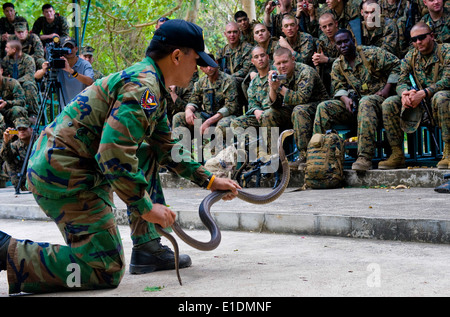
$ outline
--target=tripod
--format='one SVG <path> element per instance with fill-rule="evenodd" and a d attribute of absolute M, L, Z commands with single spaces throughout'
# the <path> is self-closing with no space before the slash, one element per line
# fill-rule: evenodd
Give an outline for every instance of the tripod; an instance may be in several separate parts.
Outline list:
<path fill-rule="evenodd" d="M 58 70 L 53 69 L 49 69 L 49 71 L 46 75 L 45 82 L 45 89 L 44 94 L 41 98 L 41 103 L 33 130 L 24 160 L 21 171 L 19 175 L 19 181 L 15 189 L 15 195 L 21 194 L 20 190 L 22 183 L 25 179 L 28 162 L 31 154 L 34 143 L 39 136 L 40 124 L 42 123 L 46 125 L 55 119 L 54 102 L 54 95 L 58 96 L 57 97 L 58 105 L 58 113 L 60 113 L 65 105 L 65 100 L 64 93 L 61 87 L 61 84 L 57 81 Z M 46 105 L 48 100 L 50 100 L 51 104 L 49 111 L 50 118 L 47 117 L 46 109 Z M 60 95 L 64 103 L 63 106 L 60 101 Z"/>

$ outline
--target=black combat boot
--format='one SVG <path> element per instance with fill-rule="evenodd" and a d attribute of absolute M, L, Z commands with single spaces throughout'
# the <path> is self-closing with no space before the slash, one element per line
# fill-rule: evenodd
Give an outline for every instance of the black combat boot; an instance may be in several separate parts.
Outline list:
<path fill-rule="evenodd" d="M 11 238 L 12 237 L 1 231 L 0 232 L 0 271 L 5 270 L 6 270 L 7 260 L 7 254 L 9 243 Z"/>
<path fill-rule="evenodd" d="M 435 188 L 434 190 L 439 193 L 449 193 L 450 195 L 450 180 L 449 181 Z M 450 174 L 446 174 L 445 176 L 444 174 L 444 179 L 450 179 L 450 175 Z"/>
<path fill-rule="evenodd" d="M 161 244 L 159 238 L 143 244 L 135 246 L 133 246 L 129 271 L 132 274 L 143 274 L 161 270 L 168 270 L 175 269 L 175 259 L 174 252 L 168 247 Z M 182 268 L 188 267 L 192 264 L 190 257 L 187 255 L 179 254 L 179 267 Z"/>

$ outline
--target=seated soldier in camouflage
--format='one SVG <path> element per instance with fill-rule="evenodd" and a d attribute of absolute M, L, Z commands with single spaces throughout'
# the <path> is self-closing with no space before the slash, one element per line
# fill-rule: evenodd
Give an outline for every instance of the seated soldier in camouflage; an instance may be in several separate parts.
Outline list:
<path fill-rule="evenodd" d="M 69 37 L 69 26 L 66 18 L 56 13 L 52 5 L 50 4 L 44 4 L 42 7 L 42 11 L 43 15 L 37 19 L 33 25 L 31 32 L 39 36 L 44 46 L 52 41 L 54 37 Z"/>
<path fill-rule="evenodd" d="M 317 15 L 318 9 L 318 3 L 313 0 L 299 0 L 296 4 L 296 8 L 295 16 L 298 22 L 300 31 L 305 32 L 311 35 L 315 38 L 319 37 L 319 26 L 317 18 L 318 14 Z"/>
<path fill-rule="evenodd" d="M 0 57 L 4 58 L 5 54 L 5 49 L 6 43 L 11 35 L 14 35 L 15 29 L 15 24 L 19 22 L 25 22 L 28 28 L 28 22 L 24 17 L 18 16 L 15 10 L 14 4 L 8 2 L 3 4 L 2 8 L 3 8 L 4 17 L 0 17 L 0 33 L 1 37 L 0 50 Z"/>
<path fill-rule="evenodd" d="M 427 8 L 429 12 L 422 17 L 421 21 L 426 23 L 431 29 L 434 35 L 435 40 L 439 43 L 450 43 L 450 10 L 448 6 L 449 2 L 448 0 L 446 5 L 444 4 L 445 0 L 423 0 L 424 4 Z"/>
<path fill-rule="evenodd" d="M 13 122 L 18 118 L 28 116 L 27 110 L 25 109 L 26 103 L 25 94 L 20 84 L 16 79 L 10 78 L 3 76 L 3 69 L 0 64 L 0 112 L 4 118 L 6 126 L 12 126 Z"/>
<path fill-rule="evenodd" d="M 189 87 L 178 87 L 173 85 L 169 87 L 170 98 L 167 99 L 167 114 L 169 126 L 172 128 L 173 116 L 180 112 L 184 112 L 187 105 L 192 94 L 193 89 L 195 84 L 199 78 L 198 71 L 196 71 L 193 76 L 188 86 Z"/>
<path fill-rule="evenodd" d="M 0 149 L 0 156 L 5 162 L 6 169 L 14 187 L 17 187 L 20 180 L 20 176 L 30 142 L 33 131 L 30 121 L 26 117 L 16 118 L 14 122 L 15 130 L 18 131 L 18 139 L 14 141 L 13 138 L 14 134 L 10 134 L 14 129 L 10 127 L 6 129 L 3 135 L 3 144 Z M 25 183 L 27 177 L 23 177 L 20 187 L 21 190 L 26 190 Z"/>
<path fill-rule="evenodd" d="M 362 45 L 369 46 L 376 46 L 386 50 L 391 53 L 397 56 L 399 55 L 399 33 L 397 25 L 393 20 L 381 16 L 380 9 L 376 0 L 366 0 L 362 5 L 361 14 L 363 18 L 361 25 L 361 31 Z"/>
<path fill-rule="evenodd" d="M 359 3 L 362 1 L 354 0 L 327 0 L 326 2 L 328 9 L 321 12 L 322 14 L 326 12 L 332 13 L 335 17 L 338 23 L 338 27 L 341 29 L 349 29 L 349 21 L 359 17 Z"/>
<path fill-rule="evenodd" d="M 270 108 L 262 114 L 261 126 L 269 128 L 276 127 L 280 127 L 280 132 L 293 127 L 295 131 L 294 137 L 299 151 L 305 151 L 312 132 L 313 122 L 317 104 L 321 101 L 327 99 L 328 95 L 324 86 L 317 72 L 310 66 L 300 63 L 296 63 L 294 57 L 288 49 L 284 48 L 278 48 L 274 54 L 274 65 L 278 71 L 269 71 L 269 94 Z M 286 75 L 286 80 L 280 80 L 273 75 Z M 303 156 L 300 162 L 305 162 Z"/>
<path fill-rule="evenodd" d="M 192 93 L 184 112 L 177 113 L 173 118 L 173 128 L 184 127 L 189 128 L 192 137 L 194 135 L 195 121 L 197 119 L 201 120 L 200 131 L 201 135 L 212 132 L 207 130 L 211 127 L 216 127 L 216 138 L 220 134 L 224 143 L 226 140 L 226 128 L 230 127 L 231 121 L 239 112 L 237 85 L 233 77 L 221 71 L 216 67 L 207 66 L 199 68 L 207 75 L 199 79 L 194 85 Z M 214 56 L 210 55 L 213 60 Z"/>
<path fill-rule="evenodd" d="M 219 49 L 217 53 L 220 70 L 232 76 L 236 81 L 238 89 L 238 100 L 240 105 L 243 105 L 247 103 L 246 96 L 246 91 L 248 87 L 248 82 L 245 80 L 249 73 L 254 70 L 253 66 L 251 63 L 251 53 L 252 45 L 246 42 L 241 41 L 240 36 L 240 30 L 238 24 L 235 22 L 230 22 L 226 25 L 224 33 L 227 43 L 223 48 Z"/>
<path fill-rule="evenodd" d="M 401 115 L 408 120 L 407 112 L 421 112 L 421 101 L 428 102 L 431 106 L 435 123 L 441 128 L 444 147 L 442 160 L 436 165 L 440 169 L 450 169 L 450 163 L 450 89 L 450 44 L 437 44 L 429 26 L 422 22 L 418 22 L 411 30 L 411 38 L 414 48 L 410 50 L 402 61 L 396 96 L 389 97 L 383 104 L 383 119 L 386 130 L 392 139 L 388 139 L 392 149 L 392 153 L 388 160 L 379 163 L 379 169 L 391 169 L 403 167 L 405 163 L 405 158 L 403 152 L 403 133 L 402 128 L 409 133 L 414 132 L 420 123 L 420 119 L 410 122 L 403 122 Z M 411 89 L 410 74 L 420 90 Z"/>
<path fill-rule="evenodd" d="M 357 118 L 358 153 L 358 157 L 352 166 L 352 170 L 365 171 L 372 168 L 372 158 L 375 152 L 375 142 L 376 134 L 382 118 L 381 103 L 390 96 L 397 82 L 400 69 L 400 61 L 396 56 L 377 47 L 368 47 L 364 46 L 356 48 L 351 31 L 340 29 L 335 36 L 336 45 L 341 55 L 333 64 L 331 75 L 334 94 L 335 99 L 326 101 L 318 105 L 314 125 L 314 133 L 323 133 L 332 128 L 333 124 L 345 123 L 354 125 L 353 119 Z"/>
<path fill-rule="evenodd" d="M 245 130 L 249 127 L 253 127 L 257 128 L 261 126 L 261 118 L 265 110 L 270 109 L 268 94 L 269 90 L 268 83 L 268 74 L 270 67 L 269 55 L 266 53 L 265 49 L 259 46 L 255 46 L 252 51 L 252 62 L 258 72 L 251 81 L 247 92 L 249 104 L 248 108 L 249 108 L 245 115 L 240 116 L 232 120 L 231 127 L 234 133 L 238 134 L 236 129 L 241 128 Z M 264 137 L 267 141 L 266 145 L 269 150 L 271 145 L 270 140 L 270 129 Z M 249 142 L 256 141 L 251 139 Z"/>
<path fill-rule="evenodd" d="M 22 51 L 27 54 L 31 56 L 35 60 L 36 69 L 42 68 L 42 64 L 45 62 L 43 45 L 41 41 L 37 35 L 32 33 L 29 33 L 28 28 L 28 24 L 25 22 L 19 22 L 15 24 L 15 31 L 14 35 L 10 36 L 10 40 L 17 40 L 21 42 L 22 46 Z"/>
<path fill-rule="evenodd" d="M 278 44 L 275 49 L 282 47 L 289 49 L 294 57 L 296 62 L 305 64 L 313 66 L 312 59 L 313 54 L 315 50 L 315 43 L 314 39 L 310 34 L 303 32 L 299 31 L 298 23 L 295 17 L 290 15 L 285 15 L 282 20 L 282 30 L 286 37 L 280 36 Z"/>
<path fill-rule="evenodd" d="M 270 63 L 272 63 L 273 59 L 273 53 L 278 42 L 278 39 L 274 37 L 273 38 L 265 25 L 260 23 L 258 23 L 253 27 L 253 31 L 254 39 L 258 46 L 262 47 L 268 55 Z M 252 62 L 254 65 L 253 61 Z"/>
<path fill-rule="evenodd" d="M 252 67 L 250 59 L 250 52 L 252 47 L 249 43 L 241 41 L 240 36 L 240 30 L 238 24 L 234 22 L 230 22 L 226 25 L 224 33 L 227 43 L 224 47 L 218 50 L 217 54 L 221 70 L 233 76 L 237 81 L 239 85 L 247 75 Z"/>
<path fill-rule="evenodd" d="M 86 46 L 81 49 L 79 57 L 87 61 L 92 65 L 94 61 L 94 55 L 95 49 L 90 46 Z M 94 73 L 93 81 L 94 79 L 94 81 L 103 77 L 105 76 L 98 70 L 97 69 L 93 69 Z"/>
<path fill-rule="evenodd" d="M 240 33 L 240 40 L 243 42 L 247 42 L 252 45 L 255 45 L 255 40 L 253 36 L 253 26 L 248 17 L 247 13 L 244 11 L 237 11 L 234 15 L 235 22 L 239 25 Z"/>
<path fill-rule="evenodd" d="M 36 69 L 34 59 L 29 55 L 22 52 L 22 44 L 18 41 L 7 41 L 6 47 L 7 57 L 6 55 L 2 62 L 2 66 L 4 71 L 4 76 L 10 77 L 16 79 L 21 85 L 25 93 L 26 105 L 25 107 L 28 112 L 28 116 L 34 116 L 38 114 L 38 91 L 34 76 Z"/>
<path fill-rule="evenodd" d="M 405 10 L 407 2 L 408 1 L 402 0 L 378 0 L 378 3 L 380 7 L 381 13 L 383 16 L 393 20 L 395 22 L 401 17 L 404 15 Z"/>
<path fill-rule="evenodd" d="M 331 76 L 330 76 L 332 65 L 335 59 L 339 56 L 339 52 L 335 44 L 334 36 L 338 30 L 337 21 L 332 13 L 324 13 L 319 19 L 320 28 L 322 32 L 317 42 L 317 51 L 313 54 L 312 59 L 313 63 L 321 78 L 329 94 L 332 95 L 331 87 Z"/>
<path fill-rule="evenodd" d="M 292 0 L 280 0 L 276 6 L 274 1 L 267 1 L 264 11 L 264 23 L 269 30 L 272 36 L 278 38 L 283 35 L 282 26 L 282 20 L 285 15 L 294 15 L 296 10 L 292 4 Z M 272 15 L 272 13 L 278 6 L 278 13 Z"/>

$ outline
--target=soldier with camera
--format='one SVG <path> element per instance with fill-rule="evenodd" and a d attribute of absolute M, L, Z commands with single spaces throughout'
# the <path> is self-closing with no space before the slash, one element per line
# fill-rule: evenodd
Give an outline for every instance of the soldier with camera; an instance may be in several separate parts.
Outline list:
<path fill-rule="evenodd" d="M 206 75 L 198 80 L 194 85 L 191 96 L 184 112 L 177 113 L 173 118 L 173 127 L 188 127 L 193 135 L 194 119 L 201 119 L 202 123 L 199 131 L 202 135 L 208 132 L 208 128 L 216 126 L 220 130 L 225 142 L 226 128 L 230 126 L 232 119 L 236 117 L 239 108 L 238 101 L 238 94 L 236 81 L 229 75 L 224 72 L 220 71 L 218 67 L 206 66 L 199 67 Z M 214 59 L 212 55 L 209 56 Z"/>
<path fill-rule="evenodd" d="M 289 49 L 283 48 L 279 48 L 274 53 L 274 65 L 278 71 L 269 71 L 269 87 L 270 109 L 264 112 L 262 119 L 262 127 L 280 127 L 281 131 L 294 127 L 297 146 L 300 152 L 305 151 L 312 131 L 316 107 L 319 102 L 328 98 L 327 92 L 317 72 L 310 66 L 300 63 L 295 63 L 295 58 Z M 280 75 L 285 75 L 285 79 L 281 80 Z M 301 162 L 307 162 L 302 158 Z"/>
<path fill-rule="evenodd" d="M 78 47 L 75 40 L 70 37 L 66 37 L 61 40 L 61 45 L 51 43 L 47 45 L 48 60 L 42 66 L 42 70 L 37 71 L 34 77 L 37 79 L 41 79 L 50 70 L 57 72 L 57 79 L 61 86 L 61 93 L 59 97 L 60 103 L 64 106 L 79 93 L 94 82 L 94 72 L 91 64 L 87 61 L 78 57 L 77 55 Z M 55 43 L 59 43 L 59 39 L 57 39 Z"/>

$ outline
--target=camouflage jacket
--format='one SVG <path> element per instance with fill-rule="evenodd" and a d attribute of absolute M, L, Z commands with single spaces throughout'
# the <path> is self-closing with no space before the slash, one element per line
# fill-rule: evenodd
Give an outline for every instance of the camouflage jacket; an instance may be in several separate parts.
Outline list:
<path fill-rule="evenodd" d="M 301 63 L 306 64 L 312 66 L 312 57 L 316 49 L 315 44 L 315 40 L 310 34 L 302 32 L 298 32 L 295 42 L 292 42 L 286 38 L 289 44 L 295 52 L 293 54 L 297 63 Z M 278 43 L 274 50 L 279 48 L 281 44 Z"/>
<path fill-rule="evenodd" d="M 264 110 L 270 108 L 269 92 L 269 88 L 268 75 L 261 77 L 258 73 L 251 81 L 249 87 L 247 91 L 248 99 L 248 110 L 246 114 L 249 115 L 253 114 L 255 110 Z"/>
<path fill-rule="evenodd" d="M 282 21 L 284 17 L 286 14 L 281 13 L 273 14 L 272 12 L 271 17 L 271 25 L 266 25 L 266 26 L 271 34 L 273 36 L 277 38 L 281 36 L 285 36 L 283 32 L 282 31 Z M 290 14 L 295 17 L 296 8 L 294 6 Z"/>
<path fill-rule="evenodd" d="M 7 56 L 3 59 L 2 64 L 4 72 L 4 75 L 9 76 L 18 80 L 22 84 L 27 81 L 35 82 L 34 76 L 36 69 L 35 63 L 33 58 L 29 55 L 24 52 L 20 58 L 17 61 L 12 57 Z M 15 74 L 15 67 L 17 71 L 17 74 Z"/>
<path fill-rule="evenodd" d="M 286 79 L 286 81 L 283 85 L 288 89 L 284 97 L 279 93 L 277 94 L 277 98 L 270 106 L 274 108 L 278 108 L 282 106 L 288 107 L 292 109 L 298 105 L 314 102 L 317 102 L 327 100 L 329 96 L 324 85 L 319 75 L 315 69 L 307 65 L 300 63 L 296 63 L 294 75 Z"/>
<path fill-rule="evenodd" d="M 361 27 L 362 45 L 369 46 L 376 46 L 386 50 L 391 53 L 397 56 L 399 55 L 399 33 L 398 28 L 396 23 L 390 19 L 381 17 L 380 22 L 380 26 L 370 31 L 366 26 L 365 20 L 361 23 Z"/>
<path fill-rule="evenodd" d="M 44 53 L 44 48 L 42 43 L 40 39 L 36 34 L 30 33 L 25 41 L 21 42 L 22 46 L 22 51 L 27 54 L 33 57 L 35 61 L 36 67 L 37 69 L 41 68 L 43 63 L 45 62 Z M 13 35 L 8 38 L 11 40 L 19 40 L 16 35 Z"/>
<path fill-rule="evenodd" d="M 146 189 L 155 179 L 146 180 L 145 173 L 138 166 L 137 150 L 144 141 L 148 143 L 158 163 L 199 185 L 206 187 L 211 173 L 198 163 L 191 160 L 190 153 L 183 151 L 175 162 L 171 154 L 173 147 L 178 144 L 173 140 L 167 122 L 165 99 L 170 97 L 162 81 L 162 73 L 151 58 L 147 57 L 142 61 L 128 68 L 97 81 L 74 98 L 53 122 L 46 127 L 34 145 L 27 172 L 29 189 L 34 193 L 53 199 L 79 194 L 82 190 L 94 192 L 113 206 L 109 196 L 112 189 L 126 204 L 131 212 L 141 215 L 149 212 L 153 206 L 150 196 Z"/>
<path fill-rule="evenodd" d="M 335 17 L 338 22 L 338 25 L 339 29 L 349 29 L 349 21 L 354 19 L 360 16 L 360 12 L 359 5 L 360 1 L 354 0 L 355 1 L 349 0 L 345 5 L 343 10 L 340 15 L 334 10 L 330 9 L 326 9 L 321 13 L 332 13 Z"/>
<path fill-rule="evenodd" d="M 18 139 L 15 141 L 7 143 L 9 144 L 3 143 L 3 144 L 0 150 L 0 157 L 9 164 L 9 167 L 17 173 L 21 173 L 22 166 L 27 153 L 28 147 L 22 140 Z"/>
<path fill-rule="evenodd" d="M 227 68 L 232 76 L 237 77 L 244 79 L 246 77 L 250 70 L 254 68 L 251 62 L 251 55 L 252 45 L 246 42 L 241 42 L 238 47 L 234 49 L 230 48 L 228 44 L 224 47 L 219 50 L 216 55 L 217 59 L 226 58 L 227 62 Z M 222 71 L 226 71 L 225 70 L 221 68 Z"/>
<path fill-rule="evenodd" d="M 450 44 L 442 44 L 438 45 L 436 42 L 432 53 L 428 56 L 424 56 L 415 49 L 411 49 L 406 55 L 401 64 L 401 68 L 397 88 L 397 92 L 400 96 L 403 91 L 411 89 L 411 83 L 409 78 L 409 74 L 413 75 L 418 86 L 422 89 L 427 88 L 431 97 L 436 92 L 444 90 L 450 90 Z"/>
<path fill-rule="evenodd" d="M 215 82 L 211 83 L 208 76 L 204 76 L 197 81 L 194 85 L 191 96 L 187 105 L 190 105 L 195 107 L 197 111 L 204 111 L 210 114 L 221 113 L 224 118 L 230 115 L 238 115 L 239 105 L 237 99 L 238 91 L 236 82 L 233 77 L 219 70 L 219 75 Z M 210 97 L 213 98 L 214 105 L 211 105 Z"/>
<path fill-rule="evenodd" d="M 420 21 L 424 22 L 429 26 L 433 32 L 436 40 L 440 43 L 450 43 L 450 10 L 446 7 L 444 7 L 443 17 L 437 21 L 433 21 L 429 13 L 425 14 Z"/>
<path fill-rule="evenodd" d="M 7 102 L 6 108 L 8 109 L 17 106 L 25 107 L 26 104 L 25 93 L 18 81 L 12 78 L 3 77 L 2 80 L 0 90 L 0 97 Z"/>
<path fill-rule="evenodd" d="M 42 31 L 42 35 L 47 35 L 55 33 L 62 37 L 69 36 L 69 26 L 67 21 L 65 17 L 59 15 L 55 15 L 55 19 L 52 23 L 48 23 L 44 15 L 38 18 L 33 25 L 31 32 L 39 36 Z M 45 40 L 44 43 L 45 44 L 52 41 L 50 40 Z"/>
<path fill-rule="evenodd" d="M 197 82 L 199 78 L 197 70 L 193 76 L 187 88 L 175 87 L 175 93 L 178 97 L 174 103 L 171 97 L 167 99 L 167 115 L 170 122 L 171 122 L 174 115 L 179 112 L 184 112 L 187 104 L 192 94 L 193 89 L 195 82 Z"/>
<path fill-rule="evenodd" d="M 316 41 L 317 51 L 322 51 L 329 59 L 328 63 L 326 64 L 330 64 L 330 68 L 336 58 L 340 55 L 335 43 L 330 40 L 326 35 L 322 33 Z"/>
<path fill-rule="evenodd" d="M 397 83 L 400 70 L 400 60 L 394 55 L 380 48 L 363 46 L 358 46 L 355 61 L 354 70 L 349 64 L 342 55 L 336 59 L 332 66 L 331 77 L 333 90 L 335 93 L 334 97 L 338 98 L 342 96 L 348 96 L 349 90 L 355 90 L 361 96 L 372 95 L 380 90 L 388 83 Z M 362 56 L 364 56 L 367 63 L 366 65 Z M 360 54 L 362 50 L 364 55 Z"/>

